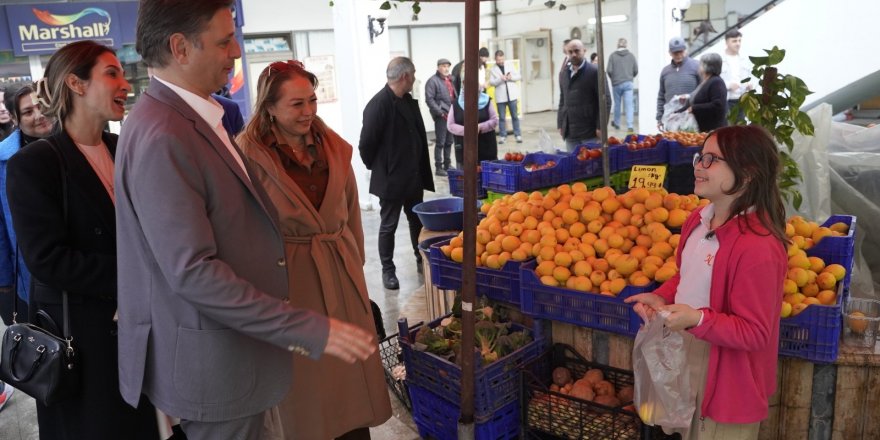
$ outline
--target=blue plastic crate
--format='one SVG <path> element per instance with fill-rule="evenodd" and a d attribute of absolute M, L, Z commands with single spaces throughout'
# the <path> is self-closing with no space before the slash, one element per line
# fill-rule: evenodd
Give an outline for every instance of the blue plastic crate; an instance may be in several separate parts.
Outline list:
<path fill-rule="evenodd" d="M 838 355 L 839 343 L 842 321 L 841 311 L 844 298 L 847 294 L 843 284 L 838 282 L 837 305 L 810 305 L 796 316 L 780 319 L 780 338 L 779 355 L 804 359 L 817 363 L 830 363 L 835 361 Z"/>
<path fill-rule="evenodd" d="M 489 416 L 507 406 L 512 402 L 517 403 L 519 394 L 519 367 L 538 357 L 548 347 L 540 326 L 540 322 L 536 322 L 532 331 L 533 341 L 517 350 L 487 365 L 481 365 L 479 352 L 474 352 L 474 406 L 475 416 Z M 413 349 L 410 335 L 405 319 L 399 322 L 399 327 L 408 329 L 401 331 L 399 343 L 402 349 L 407 373 L 407 384 L 417 386 L 429 391 L 451 404 L 458 405 L 461 395 L 461 378 L 462 372 L 460 366 L 434 354 Z M 444 316 L 428 324 L 430 328 L 437 327 Z M 511 323 L 511 331 L 525 329 L 525 327 Z"/>
<path fill-rule="evenodd" d="M 631 304 L 624 304 L 623 299 L 636 294 L 655 290 L 659 284 L 653 283 L 642 287 L 628 286 L 616 297 L 550 286 L 542 284 L 534 271 L 537 265 L 535 261 L 522 264 L 520 271 L 521 283 L 521 309 L 523 313 L 538 318 L 544 318 L 629 336 L 635 336 L 642 322 L 640 317 L 634 312 Z"/>
<path fill-rule="evenodd" d="M 523 262 L 510 260 L 500 269 L 493 269 L 486 267 L 476 267 L 476 293 L 492 299 L 516 305 L 520 304 L 520 274 L 519 269 Z M 461 290 L 462 269 L 461 264 L 451 260 L 442 253 L 440 247 L 449 244 L 449 239 L 431 245 L 429 255 L 431 274 L 431 280 L 434 286 L 446 290 Z"/>
<path fill-rule="evenodd" d="M 458 438 L 457 431 L 460 414 L 460 405 L 448 402 L 429 391 L 418 386 L 409 384 L 409 391 L 413 404 L 412 417 L 418 428 L 420 437 L 441 440 L 454 440 Z M 514 401 L 488 415 L 479 417 L 475 417 L 474 438 L 480 440 L 502 440 L 518 438 L 520 427 L 520 406 L 518 401 Z"/>
<path fill-rule="evenodd" d="M 857 217 L 848 215 L 832 215 L 820 226 L 828 227 L 835 223 L 842 222 L 849 225 L 848 235 L 844 236 L 828 236 L 823 238 L 816 244 L 806 251 L 807 255 L 821 258 L 827 264 L 841 264 L 846 270 L 846 275 L 844 279 L 844 287 L 848 289 L 850 285 L 852 273 L 854 254 L 854 241 Z"/>
<path fill-rule="evenodd" d="M 521 191 L 528 191 L 541 188 L 559 185 L 570 181 L 570 162 L 568 157 L 559 155 L 542 153 L 529 153 L 522 162 L 511 162 L 500 160 L 481 162 L 483 187 L 491 191 L 509 194 Z M 534 171 L 527 171 L 525 167 L 531 164 L 543 165 L 552 160 L 556 163 L 553 167 Z"/>
<path fill-rule="evenodd" d="M 446 171 L 447 173 L 451 195 L 464 198 L 464 178 L 463 171 L 458 169 L 451 168 Z M 482 187 L 481 173 L 477 173 L 477 199 L 483 199 L 487 198 L 487 194 L 486 189 Z"/>
<path fill-rule="evenodd" d="M 603 175 L 603 170 L 602 166 L 603 160 L 601 157 L 587 160 L 581 160 L 577 158 L 578 154 L 582 148 L 590 149 L 597 149 L 588 145 L 582 145 L 575 148 L 573 152 L 559 152 L 559 154 L 567 156 L 569 163 L 571 176 L 569 180 L 579 180 L 597 177 Z"/>
<path fill-rule="evenodd" d="M 683 146 L 676 141 L 664 139 L 659 142 L 661 143 L 665 143 L 668 151 L 668 162 L 670 166 L 675 165 L 692 165 L 694 154 L 701 152 L 703 146 Z"/>
<path fill-rule="evenodd" d="M 612 168 L 611 172 L 626 171 L 630 170 L 635 165 L 645 165 L 666 164 L 668 160 L 667 145 L 661 142 L 653 147 L 631 151 L 626 146 L 617 146 L 610 148 L 610 158 L 614 163 L 616 169 Z"/>

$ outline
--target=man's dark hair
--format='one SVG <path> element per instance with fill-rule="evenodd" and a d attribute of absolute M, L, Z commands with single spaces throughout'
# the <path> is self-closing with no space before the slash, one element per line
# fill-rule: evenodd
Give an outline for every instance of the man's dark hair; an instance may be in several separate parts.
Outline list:
<path fill-rule="evenodd" d="M 479 56 L 482 57 L 489 57 L 490 55 L 488 49 L 485 47 L 483 47 L 479 49 Z"/>
<path fill-rule="evenodd" d="M 190 41 L 199 46 L 198 36 L 205 28 L 207 24 L 218 10 L 232 7 L 233 0 L 140 0 L 136 32 L 136 49 L 148 67 L 163 67 L 167 65 L 171 54 L 170 45 L 170 37 L 176 33 L 181 33 Z"/>
<path fill-rule="evenodd" d="M 738 38 L 742 36 L 741 32 L 737 29 L 731 29 L 725 33 L 725 39 L 727 39 Z"/>
<path fill-rule="evenodd" d="M 499 49 L 500 50 L 496 50 L 494 57 L 503 56 L 505 55 L 504 51 Z"/>
<path fill-rule="evenodd" d="M 598 56 L 599 55 L 595 52 L 592 52 L 590 56 L 590 62 L 593 62 Z"/>

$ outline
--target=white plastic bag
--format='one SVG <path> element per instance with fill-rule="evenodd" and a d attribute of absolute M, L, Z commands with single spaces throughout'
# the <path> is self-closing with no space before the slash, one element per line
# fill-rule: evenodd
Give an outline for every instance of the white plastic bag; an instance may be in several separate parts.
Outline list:
<path fill-rule="evenodd" d="M 551 154 L 555 154 L 557 151 L 557 149 L 553 142 L 551 138 L 543 128 L 541 128 L 539 133 L 538 146 L 539 150 L 545 153 Z"/>
<path fill-rule="evenodd" d="M 664 112 L 661 121 L 664 131 L 674 131 L 699 132 L 699 128 L 696 120 L 692 113 L 685 111 L 677 112 L 688 104 L 688 95 L 674 95 L 664 106 Z"/>
<path fill-rule="evenodd" d="M 692 387 L 687 360 L 687 352 L 688 344 L 680 332 L 671 331 L 664 326 L 665 320 L 660 314 L 655 314 L 654 318 L 643 326 L 636 335 L 633 351 L 634 387 L 634 404 L 643 422 L 649 425 L 659 425 L 665 428 L 686 428 L 690 426 L 695 410 L 696 389 Z"/>

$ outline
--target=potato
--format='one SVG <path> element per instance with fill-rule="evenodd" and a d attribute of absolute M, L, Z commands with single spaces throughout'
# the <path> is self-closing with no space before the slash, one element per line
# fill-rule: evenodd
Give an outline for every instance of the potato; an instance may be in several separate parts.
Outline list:
<path fill-rule="evenodd" d="M 595 395 L 593 390 L 588 383 L 578 382 L 571 390 L 569 394 L 570 395 L 577 398 L 590 401 L 594 399 Z"/>
<path fill-rule="evenodd" d="M 620 402 L 617 398 L 612 395 L 599 395 L 595 397 L 594 402 L 607 406 L 612 407 L 616 407 L 620 406 Z"/>
<path fill-rule="evenodd" d="M 604 375 L 602 371 L 598 369 L 592 369 L 585 372 L 584 378 L 587 378 L 591 383 L 595 384 L 603 380 L 604 380 Z"/>
<path fill-rule="evenodd" d="M 614 385 L 610 382 L 603 380 L 594 385 L 594 390 L 597 395 L 606 396 L 615 396 L 615 392 Z"/>
<path fill-rule="evenodd" d="M 570 370 L 564 367 L 558 367 L 553 370 L 552 375 L 553 383 L 561 387 L 571 382 L 572 380 L 572 376 Z"/>
<path fill-rule="evenodd" d="M 622 402 L 632 402 L 634 395 L 634 390 L 632 386 L 626 386 L 621 388 L 617 394 L 618 399 Z"/>

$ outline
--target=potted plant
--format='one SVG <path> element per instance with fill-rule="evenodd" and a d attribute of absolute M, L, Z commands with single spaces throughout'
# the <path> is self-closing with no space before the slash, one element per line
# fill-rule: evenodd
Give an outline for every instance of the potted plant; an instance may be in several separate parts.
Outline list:
<path fill-rule="evenodd" d="M 806 97 L 812 93 L 801 79 L 793 75 L 779 73 L 776 65 L 782 62 L 786 51 L 775 46 L 769 50 L 764 50 L 768 56 L 749 57 L 753 64 L 752 75 L 757 78 L 761 87 L 759 91 L 754 89 L 744 93 L 729 113 L 730 124 L 744 124 L 746 121 L 737 121 L 737 116 L 742 110 L 747 120 L 763 127 L 771 133 L 779 144 L 785 145 L 786 149 L 780 149 L 780 156 L 782 160 L 783 170 L 779 178 L 779 185 L 782 195 L 797 211 L 804 199 L 797 189 L 797 184 L 803 180 L 802 174 L 790 154 L 794 148 L 792 134 L 796 131 L 804 135 L 810 136 L 814 134 L 814 127 L 808 115 L 799 109 Z M 743 83 L 749 82 L 752 78 L 746 78 Z"/>

